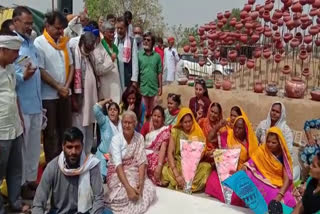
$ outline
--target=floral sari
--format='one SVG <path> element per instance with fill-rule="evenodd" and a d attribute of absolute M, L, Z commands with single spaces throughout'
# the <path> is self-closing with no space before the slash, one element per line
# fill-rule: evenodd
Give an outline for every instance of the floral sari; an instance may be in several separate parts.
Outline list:
<path fill-rule="evenodd" d="M 234 137 L 233 129 L 229 128 L 226 130 L 220 133 L 219 137 L 219 147 L 222 149 L 229 149 L 240 148 L 241 150 L 239 159 L 238 164 L 238 170 L 240 170 L 245 162 L 246 162 L 258 147 L 258 141 L 253 130 L 250 122 L 245 114 L 242 115 L 235 120 L 234 125 L 239 119 L 243 119 L 245 123 L 246 134 L 246 138 L 247 146 L 243 145 L 239 140 Z M 219 177 L 216 171 L 213 171 L 210 176 L 207 182 L 205 192 L 213 197 L 218 199 L 223 202 L 225 202 L 224 196 L 222 190 L 220 182 Z M 234 193 L 232 194 L 231 203 L 232 205 L 241 206 L 245 206 L 245 203 Z"/>
<path fill-rule="evenodd" d="M 266 142 L 262 144 L 251 157 L 251 159 L 245 164 L 248 169 L 246 173 L 255 184 L 262 194 L 267 204 L 276 197 L 279 191 L 283 184 L 283 168 L 285 169 L 288 175 L 290 182 L 292 183 L 293 176 L 292 169 L 292 161 L 290 153 L 288 149 L 287 144 L 283 135 L 280 129 L 276 127 L 273 127 L 268 130 L 267 136 L 269 132 L 277 135 L 280 142 L 281 147 L 282 151 L 282 162 L 267 149 Z M 292 193 L 292 184 L 284 195 L 283 200 L 284 204 L 290 207 L 294 207 L 296 205 L 296 201 Z"/>
<path fill-rule="evenodd" d="M 180 139 L 195 140 L 205 142 L 205 137 L 201 129 L 195 119 L 192 112 L 189 108 L 182 108 L 178 116 L 177 123 L 171 130 L 171 136 L 175 142 L 175 152 L 174 154 L 175 164 L 178 171 L 181 174 L 182 171 L 181 162 Z M 192 192 L 201 191 L 205 186 L 207 179 L 211 172 L 211 164 L 204 162 L 200 162 L 196 170 L 196 171 L 192 186 Z M 162 183 L 166 186 L 171 189 L 178 189 L 178 184 L 173 173 L 173 172 L 168 163 L 166 163 L 163 168 L 162 173 Z M 193 120 L 193 125 L 190 132 L 188 134 L 184 132 L 181 128 L 181 121 L 183 117 L 188 114 L 191 115 Z"/>

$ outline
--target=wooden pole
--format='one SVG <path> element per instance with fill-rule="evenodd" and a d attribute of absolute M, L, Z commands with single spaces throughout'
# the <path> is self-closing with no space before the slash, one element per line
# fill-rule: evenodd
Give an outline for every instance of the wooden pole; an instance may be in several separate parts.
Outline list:
<path fill-rule="evenodd" d="M 54 4 L 55 6 L 54 0 L 50 1 L 52 2 L 52 11 L 54 11 L 54 6 L 55 8 Z"/>

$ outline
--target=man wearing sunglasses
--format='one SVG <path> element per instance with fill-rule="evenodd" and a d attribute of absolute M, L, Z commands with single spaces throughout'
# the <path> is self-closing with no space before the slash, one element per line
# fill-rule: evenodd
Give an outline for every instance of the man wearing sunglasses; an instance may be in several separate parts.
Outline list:
<path fill-rule="evenodd" d="M 139 75 L 140 90 L 143 97 L 143 101 L 146 107 L 146 116 L 150 118 L 155 101 L 155 96 L 161 96 L 162 92 L 162 70 L 161 59 L 160 55 L 153 50 L 155 43 L 155 36 L 150 32 L 148 32 L 143 35 L 143 44 L 144 50 L 140 51 L 138 55 Z"/>

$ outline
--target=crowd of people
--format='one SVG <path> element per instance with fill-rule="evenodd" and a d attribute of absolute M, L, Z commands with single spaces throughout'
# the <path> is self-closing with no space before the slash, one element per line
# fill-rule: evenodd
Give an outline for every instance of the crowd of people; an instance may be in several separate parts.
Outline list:
<path fill-rule="evenodd" d="M 167 99 L 167 109 L 157 104 L 157 97 L 162 96 L 162 86 L 176 81 L 179 56 L 174 46 L 174 38 L 168 38 L 168 47 L 164 49 L 164 41 L 148 31 L 144 33 L 142 27 L 132 23 L 132 14 L 127 10 L 121 18 L 111 15 L 99 17 L 98 23 L 89 19 L 84 12 L 68 21 L 64 15 L 55 11 L 46 14 L 44 32 L 35 39 L 31 39 L 33 21 L 32 14 L 26 7 L 18 6 L 14 9 L 12 20 L 3 23 L 0 33 L 0 180 L 6 179 L 8 192 L 7 202 L 9 210 L 36 213 L 115 213 L 144 213 L 156 200 L 156 186 L 183 191 L 186 185 L 182 169 L 180 139 L 203 143 L 205 148 L 197 167 L 191 188 L 191 192 L 204 192 L 220 201 L 225 202 L 213 155 L 215 149 L 230 149 L 237 148 L 241 149 L 237 170 L 244 170 L 262 194 L 269 207 L 269 213 L 317 213 L 320 209 L 320 148 L 309 129 L 320 128 L 320 119 L 307 121 L 304 127 L 308 141 L 307 146 L 301 154 L 301 159 L 309 169 L 310 175 L 303 188 L 295 189 L 293 181 L 301 179 L 299 166 L 293 165 L 293 159 L 297 158 L 293 150 L 293 133 L 286 121 L 285 105 L 278 101 L 272 105 L 266 119 L 262 121 L 254 132 L 249 118 L 240 106 L 231 107 L 229 118 L 223 120 L 223 109 L 216 99 L 212 103 L 204 80 L 195 80 L 195 97 L 190 98 L 189 107 L 181 107 L 181 95 L 169 93 Z M 39 184 L 37 180 L 42 141 L 46 165 Z M 247 206 L 234 192 L 231 197 L 231 205 Z M 4 199 L 0 194 L 0 214 L 6 213 Z M 32 208 L 22 202 L 21 198 L 33 200 Z"/>

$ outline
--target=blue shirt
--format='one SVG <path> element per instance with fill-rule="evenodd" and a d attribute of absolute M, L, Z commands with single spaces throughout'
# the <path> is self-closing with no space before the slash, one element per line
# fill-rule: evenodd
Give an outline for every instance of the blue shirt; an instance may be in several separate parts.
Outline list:
<path fill-rule="evenodd" d="M 32 41 L 18 34 L 18 35 L 23 41 L 22 45 L 19 51 L 19 56 L 16 62 L 22 57 L 26 56 L 30 57 L 33 63 L 37 68 L 35 72 L 31 78 L 25 81 L 23 75 L 24 70 L 21 66 L 15 63 L 15 65 L 17 84 L 16 89 L 20 106 L 23 114 L 38 114 L 42 112 L 41 84 L 41 77 L 39 68 L 38 57 L 38 52 Z"/>

